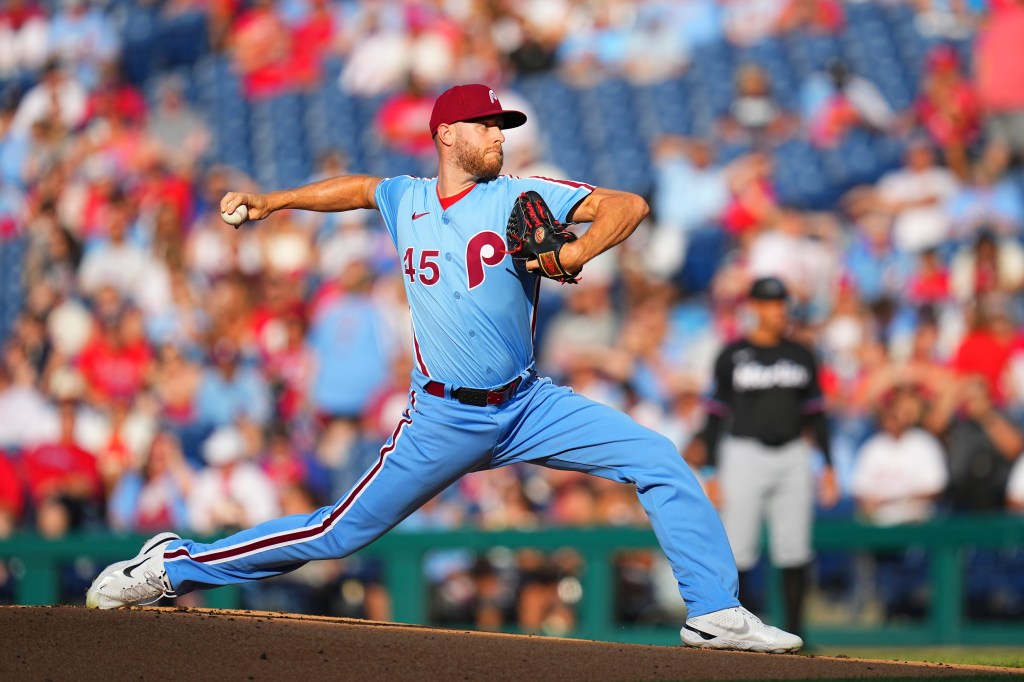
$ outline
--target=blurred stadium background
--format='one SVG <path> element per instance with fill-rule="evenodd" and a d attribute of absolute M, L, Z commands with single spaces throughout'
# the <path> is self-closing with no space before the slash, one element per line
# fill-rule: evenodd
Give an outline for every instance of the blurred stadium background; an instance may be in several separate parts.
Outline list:
<path fill-rule="evenodd" d="M 282 215 L 235 232 L 220 222 L 217 203 L 227 189 L 275 189 L 342 172 L 435 174 L 427 121 L 434 95 L 455 82 L 486 82 L 532 123 L 508 134 L 506 171 L 578 180 L 643 193 L 654 210 L 629 243 L 589 267 L 579 287 L 545 287 L 537 334 L 543 371 L 663 432 L 683 448 L 702 424 L 701 402 L 717 347 L 745 329 L 742 294 L 755 275 L 781 275 L 794 293 L 795 333 L 820 352 L 843 502 L 819 514 L 810 643 L 1020 643 L 1024 604 L 1024 435 L 1024 246 L 1024 2 L 1012 0 L 408 0 L 401 2 L 302 0 L 7 0 L 0 11 L 0 603 L 83 603 L 85 588 L 106 561 L 135 551 L 137 535 L 168 527 L 210 536 L 286 513 L 307 512 L 340 496 L 373 457 L 404 404 L 410 362 L 408 317 L 397 258 L 375 214 Z M 189 598 L 189 602 L 640 641 L 675 641 L 682 604 L 631 490 L 593 478 L 523 466 L 469 476 L 415 514 L 365 556 L 313 565 L 274 581 Z M 761 566 L 761 610 L 778 613 L 776 574 Z M 878 413 L 891 408 L 901 415 L 889 432 L 879 433 Z M 890 458 L 860 458 L 863 447 L 881 442 Z"/>

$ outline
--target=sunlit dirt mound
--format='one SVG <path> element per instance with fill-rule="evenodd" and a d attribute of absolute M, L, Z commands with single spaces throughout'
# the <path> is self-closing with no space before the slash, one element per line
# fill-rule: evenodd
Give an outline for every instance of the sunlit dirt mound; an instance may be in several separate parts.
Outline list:
<path fill-rule="evenodd" d="M 942 677 L 1020 673 L 997 668 L 883 662 L 841 658 L 698 651 L 683 648 L 616 644 L 529 636 L 499 635 L 383 623 L 271 613 L 170 608 L 140 608 L 117 611 L 95 611 L 74 607 L 0 607 L 0 680 L 164 679 L 271 680 L 513 680 L 523 682 L 538 680 L 732 680 Z"/>

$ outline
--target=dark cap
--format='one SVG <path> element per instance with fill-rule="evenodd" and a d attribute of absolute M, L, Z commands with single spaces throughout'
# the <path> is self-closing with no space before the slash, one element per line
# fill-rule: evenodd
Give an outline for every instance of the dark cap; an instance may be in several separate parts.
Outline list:
<path fill-rule="evenodd" d="M 520 111 L 503 109 L 494 91 L 485 85 L 480 84 L 456 85 L 442 93 L 435 101 L 429 123 L 431 136 L 435 135 L 440 125 L 466 121 L 493 116 L 502 118 L 500 126 L 503 130 L 523 125 L 527 119 L 526 115 Z"/>
<path fill-rule="evenodd" d="M 786 286 L 780 279 L 773 277 L 764 277 L 756 280 L 752 285 L 749 292 L 749 298 L 757 300 L 786 300 L 788 297 L 788 292 Z"/>

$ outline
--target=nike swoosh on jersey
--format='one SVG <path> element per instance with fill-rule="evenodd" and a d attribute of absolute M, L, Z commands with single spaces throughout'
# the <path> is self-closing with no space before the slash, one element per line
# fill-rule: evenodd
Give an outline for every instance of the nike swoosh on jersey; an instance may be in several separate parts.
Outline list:
<path fill-rule="evenodd" d="M 429 214 L 429 212 L 417 213 L 414 212 L 412 215 L 412 220 L 416 220 L 428 214 Z"/>

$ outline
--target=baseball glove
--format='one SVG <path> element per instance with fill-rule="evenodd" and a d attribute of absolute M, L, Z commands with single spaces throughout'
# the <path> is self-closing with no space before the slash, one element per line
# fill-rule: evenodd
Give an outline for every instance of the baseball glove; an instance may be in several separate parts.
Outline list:
<path fill-rule="evenodd" d="M 578 283 L 577 273 L 570 273 L 564 269 L 559 259 L 559 252 L 565 244 L 576 240 L 577 236 L 568 230 L 553 217 L 543 198 L 536 191 L 526 191 L 518 197 L 509 218 L 506 228 L 506 235 L 510 253 L 514 259 L 526 261 L 535 260 L 539 263 L 538 273 L 545 277 L 564 283 Z"/>

